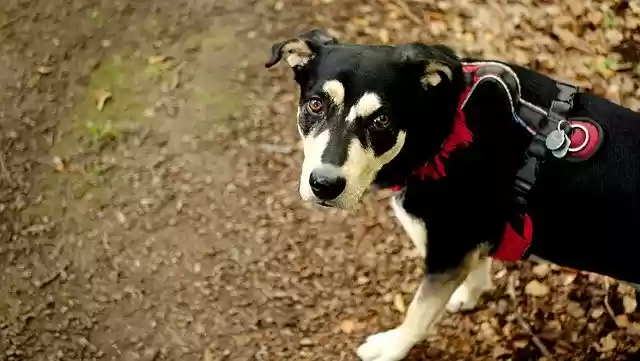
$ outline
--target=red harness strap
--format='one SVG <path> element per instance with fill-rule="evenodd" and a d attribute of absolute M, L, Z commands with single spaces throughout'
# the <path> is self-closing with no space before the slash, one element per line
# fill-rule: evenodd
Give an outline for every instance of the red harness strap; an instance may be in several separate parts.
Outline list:
<path fill-rule="evenodd" d="M 436 180 L 446 176 L 446 171 L 443 160 L 448 159 L 452 151 L 459 147 L 467 146 L 472 140 L 473 136 L 467 125 L 463 105 L 469 96 L 474 84 L 479 80 L 475 75 L 472 84 L 468 85 L 462 93 L 459 99 L 456 115 L 454 119 L 452 132 L 444 142 L 439 153 L 436 154 L 433 159 L 414 172 L 422 179 L 430 178 Z M 533 233 L 533 225 L 529 214 L 520 214 L 522 227 L 519 234 L 516 230 L 512 222 L 507 222 L 505 226 L 505 230 L 499 246 L 492 257 L 506 261 L 515 261 L 520 260 L 531 244 Z M 462 70 L 466 73 L 473 73 L 473 75 L 480 65 L 465 65 Z M 401 190 L 403 186 L 395 186 L 391 188 L 396 191 Z"/>

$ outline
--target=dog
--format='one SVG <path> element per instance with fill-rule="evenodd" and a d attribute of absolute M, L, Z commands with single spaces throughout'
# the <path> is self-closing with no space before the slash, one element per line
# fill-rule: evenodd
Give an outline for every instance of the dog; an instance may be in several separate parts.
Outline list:
<path fill-rule="evenodd" d="M 267 69 L 284 59 L 291 68 L 300 91 L 297 124 L 304 152 L 299 191 L 303 199 L 326 207 L 351 208 L 372 188 L 395 188 L 390 207 L 425 262 L 425 274 L 400 326 L 369 336 L 356 352 L 363 361 L 397 361 L 403 359 L 414 345 L 423 340 L 445 310 L 454 311 L 473 309 L 482 293 L 492 289 L 491 267 L 492 257 L 515 262 L 520 259 L 543 260 L 571 268 L 603 274 L 632 284 L 640 284 L 640 270 L 635 267 L 640 251 L 640 242 L 635 239 L 640 229 L 640 114 L 527 68 L 498 61 L 461 58 L 447 45 L 416 43 L 393 45 L 367 45 L 344 43 L 317 28 L 272 46 Z"/>

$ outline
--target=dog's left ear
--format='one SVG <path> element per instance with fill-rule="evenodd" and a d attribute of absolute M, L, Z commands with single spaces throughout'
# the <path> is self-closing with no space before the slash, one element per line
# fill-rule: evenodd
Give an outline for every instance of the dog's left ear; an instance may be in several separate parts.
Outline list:
<path fill-rule="evenodd" d="M 443 45 L 428 45 L 420 43 L 411 43 L 398 46 L 395 55 L 398 61 L 412 66 L 413 67 L 417 66 L 421 72 L 421 76 L 420 80 L 424 88 L 434 87 L 445 82 L 449 83 L 453 81 L 455 76 L 459 73 L 462 65 L 460 59 L 451 48 Z"/>
<path fill-rule="evenodd" d="M 270 59 L 264 64 L 267 69 L 277 64 L 284 56 L 288 64 L 295 70 L 304 67 L 315 55 L 319 48 L 328 44 L 333 44 L 337 43 L 337 39 L 318 29 L 313 29 L 295 38 L 280 42 L 272 45 Z"/>

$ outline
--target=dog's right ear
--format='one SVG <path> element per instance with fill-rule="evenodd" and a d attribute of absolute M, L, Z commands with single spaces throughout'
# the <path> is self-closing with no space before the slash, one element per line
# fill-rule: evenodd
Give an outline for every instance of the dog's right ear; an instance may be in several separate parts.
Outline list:
<path fill-rule="evenodd" d="M 443 45 L 431 45 L 415 42 L 397 46 L 395 55 L 397 60 L 402 63 L 420 70 L 420 81 L 425 88 L 429 88 L 437 86 L 442 83 L 450 83 L 454 81 L 454 77 L 461 75 L 462 64 L 459 58 L 451 48 Z"/>
<path fill-rule="evenodd" d="M 270 59 L 265 63 L 265 67 L 269 68 L 275 65 L 284 57 L 287 63 L 295 70 L 302 68 L 313 58 L 319 48 L 325 45 L 337 43 L 337 39 L 329 35 L 318 29 L 314 29 L 310 31 L 292 39 L 278 43 L 272 45 Z"/>

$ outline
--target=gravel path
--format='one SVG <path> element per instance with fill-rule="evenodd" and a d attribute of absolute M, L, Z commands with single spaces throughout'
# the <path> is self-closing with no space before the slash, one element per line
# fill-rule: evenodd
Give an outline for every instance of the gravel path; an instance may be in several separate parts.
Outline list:
<path fill-rule="evenodd" d="M 5 0 L 0 15 L 0 342 L 0 360 L 178 360 L 182 361 L 255 360 L 356 360 L 354 350 L 367 334 L 397 325 L 421 274 L 421 263 L 380 194 L 370 194 L 356 212 L 320 209 L 300 201 L 297 191 L 301 152 L 294 123 L 296 89 L 286 68 L 263 69 L 271 43 L 312 27 L 324 27 L 342 39 L 370 42 L 442 41 L 469 55 L 493 57 L 516 62 L 580 84 L 629 107 L 640 109 L 640 4 L 636 1 L 570 1 L 561 6 L 542 1 L 321 0 L 176 0 L 172 1 L 90 0 Z M 411 352 L 409 360 L 539 360 L 543 353 L 522 326 L 525 322 L 557 360 L 626 360 L 640 345 L 640 313 L 634 309 L 633 290 L 598 276 L 525 263 L 495 266 L 496 289 L 475 312 L 445 316 L 433 338 Z M 516 302 L 508 294 L 508 278 L 515 278 Z"/>

